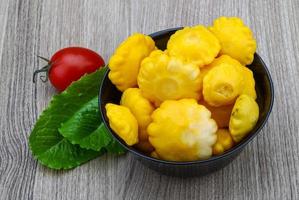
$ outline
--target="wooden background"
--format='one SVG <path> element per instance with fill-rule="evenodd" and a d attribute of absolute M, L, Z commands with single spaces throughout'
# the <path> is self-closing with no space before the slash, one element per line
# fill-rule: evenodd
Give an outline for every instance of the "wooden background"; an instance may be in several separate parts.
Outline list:
<path fill-rule="evenodd" d="M 72 0 L 65 1 L 56 0 L 0 0 L 0 200 L 31 199 L 114 199 L 221 199 L 299 199 L 299 84 L 299 0 L 293 0 L 204 0 L 200 1 L 192 0 Z M 212 20 L 221 15 L 241 17 L 253 30 L 258 42 L 258 52 L 268 65 L 274 81 L 275 91 L 275 104 L 270 118 L 260 135 L 252 141 L 235 161 L 222 170 L 204 177 L 183 179 L 164 176 L 148 169 L 128 155 L 121 157 L 103 156 L 71 171 L 54 171 L 41 166 L 33 159 L 28 147 L 27 139 L 38 116 L 48 103 L 55 90 L 48 84 L 32 84 L 32 72 L 45 64 L 35 57 L 41 55 L 48 57 L 62 47 L 78 45 L 93 49 L 102 54 L 106 61 L 120 42 L 133 32 L 151 33 L 165 28 L 199 24 L 211 24 Z"/>

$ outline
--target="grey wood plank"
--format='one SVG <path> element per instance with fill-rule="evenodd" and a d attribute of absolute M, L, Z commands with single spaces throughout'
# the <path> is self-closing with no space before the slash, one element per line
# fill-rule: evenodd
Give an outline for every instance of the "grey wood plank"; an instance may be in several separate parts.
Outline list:
<path fill-rule="evenodd" d="M 2 1 L 1 6 L 7 6 L 2 14 L 6 15 L 6 21 L 2 22 L 4 34 L 3 44 L 1 47 L 1 65 L 0 70 L 1 94 L 0 107 L 2 117 L 0 123 L 1 129 L 0 146 L 1 168 L 0 173 L 1 199 L 32 199 L 36 164 L 33 160 L 28 148 L 27 139 L 29 133 L 37 115 L 36 104 L 34 103 L 36 98 L 34 88 L 32 84 L 32 68 L 35 64 L 33 58 L 38 36 L 39 6 L 39 2 L 19 1 Z"/>
<path fill-rule="evenodd" d="M 0 27 L 4 28 L 3 29 L 2 33 L 1 31 L 0 40 L 0 47 L 1 45 L 0 51 L 0 55 L 2 55 L 2 53 L 3 47 L 2 47 L 4 40 L 5 31 L 4 31 L 6 26 L 7 20 L 8 3 L 8 0 L 3 0 L 0 5 Z M 0 61 L 1 64 L 1 60 Z M 1 56 L 0 58 L 1 59 Z"/>
<path fill-rule="evenodd" d="M 277 0 L 251 1 L 225 0 L 221 1 L 177 0 L 130 0 L 126 1 L 118 0 L 92 0 L 14 1 L 2 0 L 0 6 L 0 43 L 0 112 L 0 180 L 0 199 L 299 199 L 299 112 L 299 86 L 298 82 L 299 72 L 299 43 L 298 39 L 299 23 L 299 0 Z M 183 179 L 160 175 L 145 167 L 128 155 L 120 157 L 106 155 L 71 171 L 56 171 L 48 169 L 36 163 L 29 152 L 27 138 L 38 116 L 47 105 L 55 90 L 48 84 L 31 84 L 32 72 L 44 63 L 36 59 L 35 54 L 49 56 L 62 47 L 78 45 L 94 49 L 103 55 L 106 61 L 120 42 L 133 32 L 150 33 L 159 30 L 179 26 L 193 25 L 201 23 L 207 25 L 212 23 L 213 19 L 221 15 L 239 16 L 254 30 L 258 43 L 258 51 L 268 65 L 275 85 L 275 103 L 272 114 L 266 126 L 258 137 L 253 140 L 235 161 L 224 169 L 208 176 Z"/>

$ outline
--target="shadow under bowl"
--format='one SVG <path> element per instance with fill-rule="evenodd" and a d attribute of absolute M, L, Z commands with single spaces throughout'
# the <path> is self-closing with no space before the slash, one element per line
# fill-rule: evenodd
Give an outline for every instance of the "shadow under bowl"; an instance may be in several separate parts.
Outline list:
<path fill-rule="evenodd" d="M 271 112 L 274 100 L 274 90 L 272 80 L 269 72 L 261 57 L 257 54 L 255 54 L 253 63 L 248 66 L 253 72 L 256 83 L 257 101 L 260 112 L 258 122 L 254 128 L 242 141 L 220 156 L 214 156 L 206 160 L 191 161 L 187 162 L 166 161 L 153 158 L 128 145 L 110 128 L 108 119 L 106 115 L 105 104 L 110 103 L 119 104 L 122 93 L 112 84 L 108 77 L 109 69 L 106 72 L 100 88 L 99 97 L 99 105 L 104 124 L 114 138 L 137 159 L 142 163 L 152 169 L 166 175 L 185 177 L 205 175 L 220 169 L 230 163 L 261 130 L 264 126 Z M 183 27 L 179 27 L 156 32 L 150 35 L 155 42 L 157 47 L 162 50 L 166 49 L 167 42 L 172 34 Z"/>

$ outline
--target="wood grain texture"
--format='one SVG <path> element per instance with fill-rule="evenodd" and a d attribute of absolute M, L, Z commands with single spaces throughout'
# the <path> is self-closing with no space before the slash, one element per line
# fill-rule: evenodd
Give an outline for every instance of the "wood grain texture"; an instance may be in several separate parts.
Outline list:
<path fill-rule="evenodd" d="M 299 0 L 293 0 L 224 0 L 220 1 L 172 0 L 108 0 L 69 0 L 65 1 L 57 0 L 46 1 L 38 0 L 0 0 L 0 161 L 0 199 L 102 199 L 152 199 L 267 199 L 299 199 L 299 86 L 298 82 L 299 74 Z M 129 155 L 121 157 L 105 155 L 71 171 L 52 171 L 40 165 L 33 159 L 28 147 L 27 139 L 38 116 L 47 105 L 51 97 L 55 92 L 49 84 L 32 84 L 32 72 L 45 63 L 36 59 L 35 55 L 49 56 L 62 47 L 80 45 L 96 50 L 107 60 L 117 45 L 132 32 L 149 33 L 166 28 L 198 24 L 209 24 L 220 15 L 239 16 L 254 30 L 258 43 L 258 51 L 268 65 L 274 81 L 275 91 L 275 103 L 270 119 L 260 135 L 251 142 L 236 160 L 222 170 L 210 175 L 199 178 L 181 179 L 160 175 L 137 162 Z"/>

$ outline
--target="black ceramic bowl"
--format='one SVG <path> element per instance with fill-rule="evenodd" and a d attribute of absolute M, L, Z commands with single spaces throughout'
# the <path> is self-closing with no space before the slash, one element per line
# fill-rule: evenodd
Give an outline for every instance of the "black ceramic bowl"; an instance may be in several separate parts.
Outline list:
<path fill-rule="evenodd" d="M 101 85 L 99 96 L 99 104 L 103 120 L 106 126 L 110 131 L 113 137 L 137 159 L 150 168 L 167 175 L 187 177 L 188 176 L 205 175 L 214 171 L 222 168 L 232 161 L 261 130 L 265 124 L 270 114 L 274 99 L 274 93 L 272 81 L 268 70 L 265 64 L 259 55 L 255 54 L 253 63 L 249 67 L 253 72 L 256 83 L 257 101 L 260 111 L 259 119 L 255 127 L 248 136 L 230 150 L 219 156 L 214 156 L 206 160 L 185 162 L 178 162 L 161 160 L 150 157 L 139 151 L 133 147 L 127 146 L 122 139 L 117 136 L 110 127 L 106 114 L 105 105 L 108 103 L 112 103 L 119 104 L 120 100 L 121 94 L 111 82 L 108 77 L 109 70 L 106 71 L 105 76 Z M 154 40 L 158 49 L 165 50 L 167 42 L 170 36 L 177 30 L 182 28 L 174 28 L 157 32 L 150 35 Z"/>

